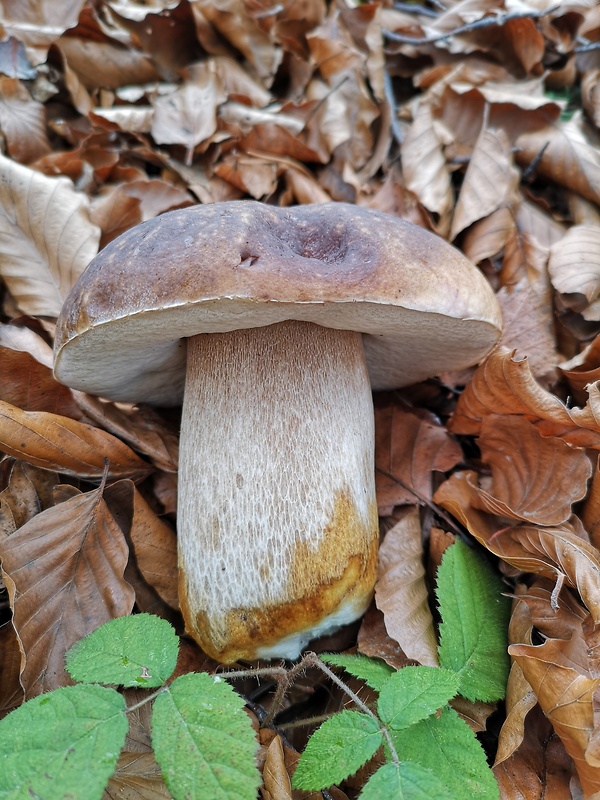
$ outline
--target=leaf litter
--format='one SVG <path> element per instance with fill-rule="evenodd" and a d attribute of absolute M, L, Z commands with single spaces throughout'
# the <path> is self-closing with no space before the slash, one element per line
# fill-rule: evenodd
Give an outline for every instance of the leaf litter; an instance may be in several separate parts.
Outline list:
<path fill-rule="evenodd" d="M 600 674 L 596 654 L 600 599 L 600 239 L 599 234 L 600 16 L 595 2 L 334 3 L 316 0 L 284 4 L 237 0 L 79 3 L 5 3 L 0 14 L 5 39 L 0 43 L 0 303 L 0 546 L 5 594 L 0 649 L 0 707 L 4 714 L 27 698 L 68 683 L 62 660 L 70 645 L 108 619 L 144 610 L 178 620 L 175 535 L 178 414 L 116 403 L 70 391 L 53 380 L 50 357 L 54 322 L 69 289 L 95 253 L 126 229 L 171 209 L 247 196 L 278 205 L 339 200 L 394 213 L 447 237 L 481 268 L 496 292 L 505 317 L 504 341 L 479 367 L 376 398 L 377 445 L 376 472 L 383 541 L 377 597 L 358 631 L 342 632 L 325 646 L 379 657 L 393 666 L 436 663 L 435 573 L 443 550 L 460 534 L 489 554 L 514 604 L 509 632 L 511 668 L 503 727 L 491 754 L 502 799 L 542 792 L 589 797 L 600 790 L 600 735 L 595 702 Z M 261 733 L 264 798 L 307 796 L 289 783 L 307 736 L 301 727 L 280 735 Z M 129 741 L 107 796 L 168 796 L 148 747 Z M 318 677 L 289 692 L 287 714 L 314 701 Z M 215 668 L 193 643 L 181 639 L 187 658 L 180 671 Z M 355 796 L 369 778 L 368 770 L 331 792 L 338 798 Z M 465 701 L 458 711 L 483 729 L 490 712 Z M 334 692 L 325 710 L 337 711 L 345 701 Z"/>

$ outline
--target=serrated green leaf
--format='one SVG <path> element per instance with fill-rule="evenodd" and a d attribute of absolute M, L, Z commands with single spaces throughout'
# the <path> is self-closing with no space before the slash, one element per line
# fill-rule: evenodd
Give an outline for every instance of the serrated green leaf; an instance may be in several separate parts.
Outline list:
<path fill-rule="evenodd" d="M 381 720 L 393 729 L 400 730 L 428 717 L 447 704 L 447 702 L 458 693 L 459 679 L 455 672 L 442 668 L 419 666 L 410 666 L 401 669 L 389 678 L 381 691 L 378 703 L 378 711 Z"/>
<path fill-rule="evenodd" d="M 391 731 L 392 739 L 401 759 L 417 763 L 433 772 L 442 783 L 447 793 L 454 800 L 499 800 L 499 789 L 493 774 L 487 763 L 486 756 L 474 733 L 452 708 L 446 707 L 438 717 L 430 717 L 402 731 Z"/>
<path fill-rule="evenodd" d="M 376 658 L 372 658 L 359 654 L 320 654 L 319 657 L 326 663 L 343 668 L 353 676 L 363 680 L 369 686 L 376 691 L 380 691 L 384 684 L 396 671 L 383 660 Z"/>
<path fill-rule="evenodd" d="M 383 736 L 376 720 L 365 714 L 357 711 L 344 710 L 324 722 L 313 734 L 299 760 L 292 781 L 294 788 L 309 790 L 320 790 L 340 782 L 360 769 L 377 751 L 383 742 Z"/>
<path fill-rule="evenodd" d="M 227 683 L 215 676 L 200 673 L 184 675 L 176 679 L 167 690 L 156 698 L 152 714 L 152 738 L 155 755 L 169 790 L 175 800 L 255 800 L 261 777 L 256 765 L 257 741 L 249 717 L 244 711 L 244 701 Z"/>
<path fill-rule="evenodd" d="M 153 688 L 163 685 L 173 672 L 177 661 L 179 641 L 174 629 L 166 620 L 150 614 L 138 614 L 133 616 L 116 618 L 105 623 L 72 647 L 66 655 L 66 669 L 74 680 L 81 682 L 115 684 L 131 687 Z"/>
<path fill-rule="evenodd" d="M 441 665 L 457 673 L 460 679 L 459 693 L 470 700 L 494 701 L 504 697 L 509 668 L 507 632 L 510 609 L 510 600 L 501 594 L 503 589 L 501 581 L 488 564 L 464 543 L 458 541 L 445 552 L 438 571 L 436 591 L 441 615 L 439 656 Z"/>
<path fill-rule="evenodd" d="M 0 721 L 0 800 L 31 800 L 38 797 L 47 800 L 61 800 L 65 798 L 85 798 L 89 800 L 100 800 L 110 777 L 113 773 L 128 730 L 123 697 L 113 689 L 91 685 L 64 687 L 31 699 Z"/>
<path fill-rule="evenodd" d="M 433 800 L 456 800 L 446 790 L 444 786 L 432 771 L 412 762 L 400 762 L 400 764 L 387 763 L 378 769 L 368 780 L 359 796 L 359 800 Z"/>

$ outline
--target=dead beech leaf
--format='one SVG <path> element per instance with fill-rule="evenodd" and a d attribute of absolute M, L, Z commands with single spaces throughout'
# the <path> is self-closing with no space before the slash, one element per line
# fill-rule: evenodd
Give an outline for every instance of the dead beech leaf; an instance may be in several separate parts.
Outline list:
<path fill-rule="evenodd" d="M 598 384 L 588 385 L 588 401 L 585 407 L 568 409 L 558 397 L 540 387 L 533 377 L 527 359 L 518 359 L 506 348 L 500 346 L 495 349 L 476 370 L 471 381 L 459 399 L 454 415 L 448 426 L 453 433 L 479 436 L 483 418 L 490 414 L 521 415 L 534 424 L 543 436 L 557 436 L 573 446 L 600 449 L 600 389 Z"/>
<path fill-rule="evenodd" d="M 504 249 L 515 227 L 514 215 L 511 209 L 504 207 L 497 209 L 487 216 L 474 222 L 465 232 L 461 248 L 466 256 L 475 263 L 479 263 L 486 259 L 496 256 Z"/>
<path fill-rule="evenodd" d="M 271 742 L 267 749 L 265 761 L 263 769 L 263 779 L 265 791 L 269 793 L 270 800 L 292 800 L 291 782 L 286 767 L 282 742 L 280 736 L 275 736 Z"/>
<path fill-rule="evenodd" d="M 564 746 L 537 703 L 529 713 L 525 721 L 523 741 L 516 751 L 508 758 L 494 767 L 494 774 L 498 783 L 501 800 L 532 800 L 532 798 L 548 798 L 548 800 L 574 800 L 573 785 L 579 786 L 573 762 L 565 750 Z"/>
<path fill-rule="evenodd" d="M 175 609 L 179 609 L 178 590 L 178 574 L 177 545 L 175 531 L 165 522 L 155 514 L 139 492 L 133 486 L 134 494 L 133 519 L 131 524 L 130 535 L 138 567 L 146 581 L 168 605 Z"/>
<path fill-rule="evenodd" d="M 376 432 L 376 453 L 375 457 L 377 498 L 379 509 L 384 510 L 395 506 L 431 500 L 432 492 L 432 471 L 446 472 L 456 465 L 463 457 L 461 448 L 432 413 L 419 409 L 413 410 L 398 404 L 378 401 L 375 408 Z"/>
<path fill-rule="evenodd" d="M 559 364 L 558 368 L 569 384 L 569 388 L 577 403 L 584 403 L 587 398 L 586 388 L 588 384 L 594 383 L 600 379 L 600 336 L 598 336 L 578 354 L 568 361 Z"/>
<path fill-rule="evenodd" d="M 521 134 L 516 140 L 517 156 L 520 163 L 526 166 L 536 160 L 536 171 L 542 175 L 596 203 L 600 203 L 600 153 L 595 143 L 589 140 L 586 134 L 580 113 L 576 113 L 566 122 L 557 121 L 543 128 Z"/>
<path fill-rule="evenodd" d="M 35 466 L 54 471 L 89 479 L 101 479 L 107 464 L 110 477 L 126 477 L 144 475 L 151 471 L 150 465 L 140 459 L 128 446 L 112 435 L 100 429 L 68 418 L 45 412 L 27 412 L 0 400 L 0 450 Z"/>
<path fill-rule="evenodd" d="M 25 87 L 18 79 L 0 76 L 0 127 L 5 138 L 8 152 L 16 161 L 23 163 L 29 163 L 46 154 L 51 148 L 46 133 L 46 123 L 44 106 L 33 99 Z"/>
<path fill-rule="evenodd" d="M 24 692 L 19 680 L 21 664 L 21 653 L 17 636 L 12 625 L 5 624 L 0 627 L 0 719 L 22 703 L 24 699 Z"/>
<path fill-rule="evenodd" d="M 64 654 L 74 643 L 108 620 L 131 613 L 134 601 L 133 591 L 123 578 L 128 556 L 128 549 L 123 534 L 105 504 L 102 487 L 85 494 L 80 494 L 40 513 L 14 533 L 0 542 L 0 556 L 13 612 L 13 623 L 19 637 L 23 654 L 21 679 L 28 698 L 71 682 L 64 668 Z"/>
<path fill-rule="evenodd" d="M 480 435 L 478 441 L 483 461 L 491 467 L 492 477 L 491 485 L 488 490 L 479 492 L 480 507 L 490 513 L 509 518 L 513 518 L 542 525 L 556 525 L 567 521 L 571 515 L 571 505 L 584 498 L 587 492 L 587 483 L 592 471 L 590 462 L 583 450 L 571 447 L 557 437 L 542 437 L 537 429 L 523 417 L 490 415 L 482 420 Z"/>
<path fill-rule="evenodd" d="M 434 501 L 453 514 L 481 544 L 494 554 L 522 572 L 529 572 L 544 576 L 554 581 L 566 580 L 568 584 L 577 589 L 583 601 L 596 623 L 600 621 L 600 555 L 595 548 L 575 533 L 573 528 L 566 523 L 560 526 L 544 527 L 529 525 L 505 526 L 505 522 L 475 508 L 479 494 L 475 473 L 467 471 L 456 473 L 441 485 L 434 496 Z"/>
<path fill-rule="evenodd" d="M 425 580 L 421 530 L 418 508 L 414 506 L 403 510 L 400 519 L 387 533 L 380 548 L 379 559 L 379 576 L 375 589 L 376 606 L 384 613 L 385 626 L 390 636 L 397 641 L 408 658 L 429 666 L 438 666 L 437 645 L 432 616 L 428 603 L 428 592 Z"/>
<path fill-rule="evenodd" d="M 146 405 L 129 407 L 124 404 L 118 404 L 81 392 L 74 391 L 73 396 L 78 406 L 85 414 L 102 428 L 130 444 L 135 450 L 147 456 L 156 468 L 169 472 L 178 472 L 178 435 L 174 427 L 169 425 L 153 407 Z"/>
<path fill-rule="evenodd" d="M 51 178 L 0 155 L 0 171 L 3 177 L 0 188 L 0 271 L 18 308 L 25 314 L 53 317 L 57 317 L 67 295 L 74 283 L 97 251 L 100 234 L 99 229 L 89 221 L 89 201 L 84 194 L 75 190 L 71 181 L 64 177 Z"/>
<path fill-rule="evenodd" d="M 474 147 L 455 208 L 450 236 L 451 240 L 473 223 L 487 216 L 500 208 L 513 205 L 516 200 L 516 191 L 520 178 L 518 170 L 513 166 L 510 143 L 504 131 L 483 128 Z"/>
<path fill-rule="evenodd" d="M 555 379 L 557 363 L 562 359 L 557 351 L 554 332 L 554 316 L 551 301 L 546 302 L 532 287 L 528 280 L 524 277 L 509 287 L 503 286 L 496 295 L 502 310 L 503 330 L 501 345 L 522 355 L 526 355 L 533 375 L 537 380 L 549 382 Z"/>
<path fill-rule="evenodd" d="M 159 96 L 152 101 L 155 113 L 152 120 L 151 131 L 154 140 L 159 144 L 167 143 L 184 145 L 189 153 L 199 144 L 206 141 L 215 133 L 217 126 L 216 108 L 226 100 L 226 96 L 216 75 L 208 64 L 195 64 L 189 79 L 169 94 Z"/>
<path fill-rule="evenodd" d="M 111 778 L 103 796 L 103 800 L 171 800 L 171 795 L 168 791 L 161 771 L 152 752 L 131 752 L 123 751 L 119 758 L 116 771 Z"/>
<path fill-rule="evenodd" d="M 541 645 L 510 645 L 509 652 L 521 668 L 525 677 L 534 690 L 542 709 L 552 724 L 574 762 L 585 796 L 589 796 L 600 790 L 600 768 L 587 763 L 585 756 L 591 734 L 594 729 L 594 711 L 593 696 L 599 685 L 599 680 L 580 674 L 575 669 L 555 664 L 549 648 L 550 640 Z"/>
<path fill-rule="evenodd" d="M 413 191 L 425 208 L 444 217 L 450 212 L 453 204 L 453 195 L 449 171 L 442 150 L 442 145 L 435 130 L 431 104 L 422 100 L 418 106 L 412 124 L 408 129 L 401 145 L 402 161 L 402 170 L 407 188 Z"/>
<path fill-rule="evenodd" d="M 69 389 L 55 380 L 51 369 L 41 364 L 28 353 L 0 346 L 0 359 L 2 363 L 2 383 L 0 387 L 0 400 L 9 403 L 26 411 L 42 411 L 74 418 L 81 418 L 82 414 L 75 403 Z"/>
<path fill-rule="evenodd" d="M 0 492 L 0 537 L 10 535 L 29 521 L 42 510 L 54 504 L 53 489 L 59 482 L 57 475 L 48 471 L 38 469 L 20 461 L 15 461 L 11 469 L 8 484 L 4 490 Z"/>
<path fill-rule="evenodd" d="M 569 229 L 562 239 L 552 246 L 548 266 L 549 274 L 555 289 L 563 295 L 563 301 L 567 306 L 580 313 L 586 320 L 600 321 L 600 229 L 591 225 L 575 225 Z"/>
<path fill-rule="evenodd" d="M 591 543 L 600 550 L 600 464 L 598 461 L 594 470 L 591 486 L 581 514 L 582 520 L 585 527 L 589 534 Z"/>

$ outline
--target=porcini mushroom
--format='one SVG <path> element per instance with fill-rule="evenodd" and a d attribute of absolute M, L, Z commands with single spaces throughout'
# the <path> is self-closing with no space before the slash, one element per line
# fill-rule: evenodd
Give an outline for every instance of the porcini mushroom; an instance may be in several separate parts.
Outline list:
<path fill-rule="evenodd" d="M 172 211 L 129 230 L 98 253 L 69 296 L 57 324 L 54 371 L 61 383 L 115 400 L 171 405 L 183 402 L 177 526 L 178 532 L 180 601 L 188 631 L 211 656 L 223 662 L 260 657 L 296 658 L 308 641 L 360 617 L 369 602 L 376 576 L 378 532 L 374 485 L 372 389 L 398 388 L 443 372 L 473 365 L 493 347 L 501 331 L 500 312 L 491 289 L 481 273 L 457 250 L 433 234 L 393 216 L 340 202 L 280 209 L 252 201 L 233 201 Z"/>

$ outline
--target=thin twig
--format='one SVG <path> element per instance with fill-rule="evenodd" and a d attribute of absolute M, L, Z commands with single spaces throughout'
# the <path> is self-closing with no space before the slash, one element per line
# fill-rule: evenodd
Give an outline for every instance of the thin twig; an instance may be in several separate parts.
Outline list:
<path fill-rule="evenodd" d="M 395 475 L 377 466 L 375 470 L 401 486 L 407 491 L 415 496 L 419 503 L 427 507 L 437 516 L 444 520 L 449 527 L 451 527 L 458 536 L 463 537 L 463 532 L 453 519 L 440 507 L 422 495 L 412 487 L 408 485 L 401 479 Z"/>
<path fill-rule="evenodd" d="M 383 35 L 390 40 L 401 43 L 413 45 L 419 45 L 432 44 L 452 37 L 457 35 L 491 27 L 498 27 L 502 26 L 511 20 L 529 18 L 530 19 L 539 19 L 550 14 L 558 8 L 558 5 L 553 8 L 538 12 L 534 11 L 517 11 L 509 13 L 498 13 L 494 16 L 490 17 L 484 17 L 453 29 L 447 32 L 431 36 L 419 37 L 413 37 L 400 34 L 387 30 L 382 31 Z"/>

